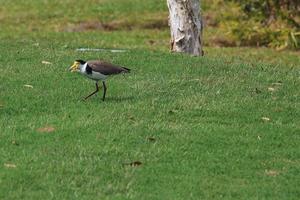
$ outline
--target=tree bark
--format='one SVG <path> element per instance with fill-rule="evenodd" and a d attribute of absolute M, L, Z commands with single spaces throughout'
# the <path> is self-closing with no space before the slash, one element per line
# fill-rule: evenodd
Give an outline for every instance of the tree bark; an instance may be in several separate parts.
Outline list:
<path fill-rule="evenodd" d="M 199 56 L 203 55 L 202 44 L 202 22 L 200 14 L 200 0 L 167 0 L 169 11 L 169 23 L 171 34 L 171 50 L 175 52 L 182 52 L 194 55 Z"/>

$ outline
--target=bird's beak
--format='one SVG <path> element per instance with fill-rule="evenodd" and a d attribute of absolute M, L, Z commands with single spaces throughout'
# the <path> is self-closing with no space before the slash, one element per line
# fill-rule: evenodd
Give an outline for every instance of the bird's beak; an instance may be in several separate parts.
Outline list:
<path fill-rule="evenodd" d="M 77 63 L 75 63 L 69 68 L 69 72 L 70 71 L 72 72 L 77 71 L 77 65 L 78 67 Z"/>

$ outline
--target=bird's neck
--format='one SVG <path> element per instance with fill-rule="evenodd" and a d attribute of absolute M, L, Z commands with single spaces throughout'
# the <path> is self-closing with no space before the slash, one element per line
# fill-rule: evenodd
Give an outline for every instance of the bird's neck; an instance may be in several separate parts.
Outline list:
<path fill-rule="evenodd" d="M 80 65 L 80 71 L 81 73 L 85 73 L 87 65 L 87 63 L 86 63 L 82 65 Z"/>

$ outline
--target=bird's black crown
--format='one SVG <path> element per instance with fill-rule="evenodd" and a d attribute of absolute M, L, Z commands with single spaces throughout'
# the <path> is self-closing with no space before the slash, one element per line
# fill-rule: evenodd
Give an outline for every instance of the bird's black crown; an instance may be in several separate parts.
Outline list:
<path fill-rule="evenodd" d="M 75 60 L 75 61 L 80 63 L 81 64 L 85 64 L 86 62 L 87 61 L 79 60 Z"/>

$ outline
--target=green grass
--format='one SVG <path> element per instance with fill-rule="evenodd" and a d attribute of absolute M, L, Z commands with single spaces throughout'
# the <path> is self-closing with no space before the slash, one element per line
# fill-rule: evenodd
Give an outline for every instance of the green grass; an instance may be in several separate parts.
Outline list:
<path fill-rule="evenodd" d="M 129 31 L 90 31 L 77 33 L 51 30 L 46 25 L 38 32 L 16 27 L 13 35 L 9 31 L 13 26 L 0 32 L 0 199 L 273 199 L 296 199 L 300 196 L 299 183 L 300 166 L 299 137 L 300 96 L 299 91 L 300 83 L 299 54 L 291 52 L 276 52 L 268 49 L 230 48 L 206 48 L 207 56 L 200 58 L 168 53 L 168 30 L 135 28 Z M 68 72 L 67 68 L 77 58 L 88 59 L 102 59 L 131 68 L 133 73 L 123 76 L 116 76 L 107 81 L 108 90 L 106 102 L 101 102 L 101 93 L 84 102 L 80 99 L 94 90 L 94 83 L 78 74 Z M 75 49 L 81 47 L 104 48 L 119 48 L 126 49 L 126 53 L 94 52 L 79 52 Z M 148 7 L 151 12 L 152 6 L 145 6 L 147 1 L 136 7 L 138 13 Z M 2 22 L 9 24 L 7 15 L 16 16 L 20 13 L 3 14 Z M 125 164 L 140 160 L 143 164 L 135 167 Z M 14 10 L 22 9 L 21 4 L 7 4 Z M 27 1 L 26 5 L 39 7 L 38 1 Z M 55 129 L 51 132 L 44 132 L 39 129 L 46 127 Z M 102 2 L 106 7 L 111 7 L 108 1 Z M 80 13 L 73 21 L 81 21 Z M 42 19 L 38 15 L 32 23 Z M 42 61 L 50 61 L 50 65 L 42 64 Z M 62 8 L 67 9 L 69 0 Z M 80 5 L 84 5 L 84 1 L 78 1 Z M 137 1 L 125 1 L 134 4 Z M 23 85 L 32 85 L 32 89 Z M 156 42 L 150 44 L 149 39 Z M 269 121 L 261 119 L 269 117 Z M 114 12 L 124 12 L 120 9 Z"/>

